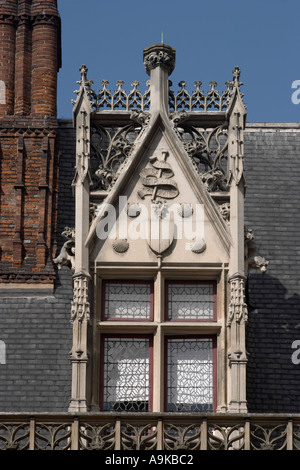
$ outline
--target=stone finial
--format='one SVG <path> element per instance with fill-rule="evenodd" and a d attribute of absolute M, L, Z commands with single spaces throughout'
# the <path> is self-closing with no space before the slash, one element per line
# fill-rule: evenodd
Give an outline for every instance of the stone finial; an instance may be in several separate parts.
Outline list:
<path fill-rule="evenodd" d="M 150 75 L 150 71 L 155 68 L 159 66 L 167 70 L 169 76 L 173 72 L 175 65 L 175 57 L 176 53 L 175 49 L 167 45 L 163 44 L 155 44 L 144 49 L 143 54 L 144 63 L 147 74 Z"/>

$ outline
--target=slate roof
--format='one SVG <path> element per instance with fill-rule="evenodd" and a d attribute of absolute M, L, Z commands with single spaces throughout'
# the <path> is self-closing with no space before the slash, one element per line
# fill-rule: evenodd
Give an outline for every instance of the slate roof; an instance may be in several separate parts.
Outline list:
<path fill-rule="evenodd" d="M 292 363 L 293 342 L 300 339 L 300 213 L 299 209 L 300 155 L 300 124 L 280 124 L 248 123 L 245 135 L 245 174 L 247 187 L 245 203 L 245 224 L 252 228 L 259 251 L 270 263 L 266 274 L 254 271 L 250 273 L 248 284 L 249 316 L 247 331 L 247 349 L 249 354 L 247 372 L 247 395 L 249 412 L 274 413 L 291 413 L 300 412 L 300 365 Z M 9 358 L 13 365 L 0 371 L 0 406 L 3 411 L 67 411 L 71 382 L 69 356 L 72 340 L 72 332 L 69 321 L 72 296 L 71 273 L 67 267 L 59 271 L 54 294 L 47 298 L 25 298 L 23 294 L 15 298 L 7 297 L 1 299 L 2 312 L 2 325 L 8 325 L 8 330 L 2 329 L 0 338 L 5 340 Z M 58 210 L 58 252 L 64 241 L 59 235 L 65 226 L 74 226 L 74 202 L 71 185 L 74 174 L 75 156 L 75 132 L 69 119 L 60 123 L 60 174 Z M 22 355 L 18 350 L 22 344 Z"/>
<path fill-rule="evenodd" d="M 267 273 L 263 274 L 254 271 L 250 273 L 248 285 L 249 299 L 249 317 L 247 331 L 247 348 L 249 355 L 247 382 L 248 407 L 250 412 L 299 412 L 300 366 L 292 362 L 293 342 L 300 339 L 300 213 L 299 208 L 300 194 L 299 190 L 300 178 L 300 124 L 247 124 L 245 136 L 245 171 L 247 188 L 245 203 L 245 224 L 252 228 L 260 254 L 270 261 Z"/>

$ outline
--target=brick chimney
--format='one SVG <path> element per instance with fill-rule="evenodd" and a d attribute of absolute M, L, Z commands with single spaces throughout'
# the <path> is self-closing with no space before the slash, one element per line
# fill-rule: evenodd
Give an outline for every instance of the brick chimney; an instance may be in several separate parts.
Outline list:
<path fill-rule="evenodd" d="M 37 283 L 52 284 L 55 276 L 52 260 L 55 250 L 56 193 L 57 189 L 58 130 L 56 108 L 57 90 L 57 73 L 61 65 L 60 40 L 60 20 L 56 0 L 0 0 L 0 162 L 0 283 Z"/>

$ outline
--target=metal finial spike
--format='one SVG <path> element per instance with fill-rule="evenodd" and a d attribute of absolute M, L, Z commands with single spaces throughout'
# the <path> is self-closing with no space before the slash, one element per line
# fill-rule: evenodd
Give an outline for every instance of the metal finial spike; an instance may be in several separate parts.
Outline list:
<path fill-rule="evenodd" d="M 161 44 L 164 44 L 163 33 L 162 31 L 161 36 Z"/>

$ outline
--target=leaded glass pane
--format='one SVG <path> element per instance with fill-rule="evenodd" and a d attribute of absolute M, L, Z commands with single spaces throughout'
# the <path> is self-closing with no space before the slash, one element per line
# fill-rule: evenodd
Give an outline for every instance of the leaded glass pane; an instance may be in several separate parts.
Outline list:
<path fill-rule="evenodd" d="M 149 397 L 149 369 L 150 365 L 149 360 L 149 339 L 145 338 L 105 338 L 104 347 L 104 394 L 103 407 L 104 411 L 148 411 Z"/>
<path fill-rule="evenodd" d="M 211 339 L 185 339 L 168 339 L 168 411 L 183 412 L 208 412 L 213 411 L 213 347 Z"/>
<path fill-rule="evenodd" d="M 124 319 L 150 319 L 151 309 L 151 299 L 150 295 L 151 291 L 151 287 L 150 283 L 125 283 L 106 283 L 105 288 L 105 319 L 113 318 Z"/>
<path fill-rule="evenodd" d="M 214 315 L 214 288 L 213 284 L 185 283 L 168 283 L 168 317 L 171 321 L 173 319 L 194 320 L 204 320 L 213 319 Z"/>

